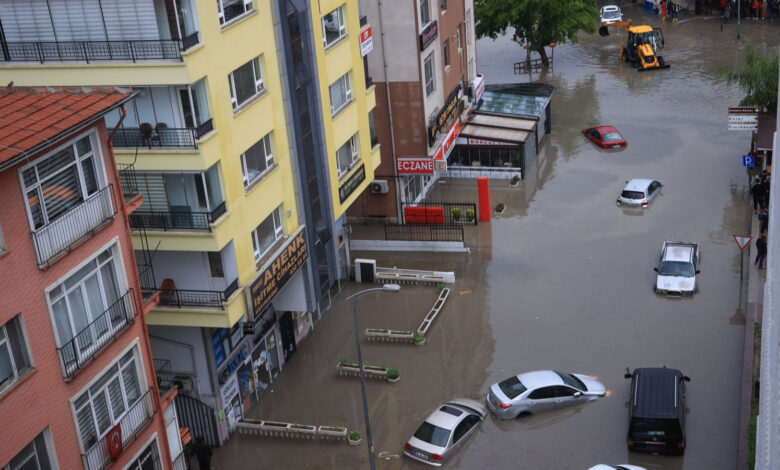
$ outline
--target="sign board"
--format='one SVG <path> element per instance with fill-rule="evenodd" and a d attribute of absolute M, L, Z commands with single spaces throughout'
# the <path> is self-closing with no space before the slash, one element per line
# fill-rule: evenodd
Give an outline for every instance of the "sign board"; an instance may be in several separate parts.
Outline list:
<path fill-rule="evenodd" d="M 490 140 L 479 139 L 471 138 L 467 138 L 467 145 L 482 146 L 511 146 L 515 144 Z"/>
<path fill-rule="evenodd" d="M 756 114 L 759 112 L 759 108 L 755 106 L 736 106 L 728 108 L 728 114 Z"/>
<path fill-rule="evenodd" d="M 757 123 L 728 123 L 728 131 L 756 131 L 758 126 L 757 127 Z"/>
<path fill-rule="evenodd" d="M 276 256 L 250 285 L 250 296 L 254 317 L 259 318 L 265 308 L 284 285 L 308 258 L 307 246 L 305 236 L 305 231 L 302 227 L 284 246 L 282 250 Z"/>
<path fill-rule="evenodd" d="M 729 107 L 728 116 L 728 131 L 756 131 L 758 124 L 758 116 L 759 108 L 752 106 L 738 106 L 734 107 Z"/>
<path fill-rule="evenodd" d="M 742 160 L 743 158 L 743 165 L 744 167 L 753 168 L 755 165 L 755 161 L 753 156 L 749 155 L 743 155 Z"/>
<path fill-rule="evenodd" d="M 231 373 L 224 385 L 220 388 L 220 392 L 223 404 L 223 410 L 228 422 L 228 426 L 232 429 L 240 418 L 242 418 L 242 407 L 240 406 L 239 385 L 236 375 Z"/>
<path fill-rule="evenodd" d="M 434 165 L 433 160 L 429 157 L 422 157 L 418 158 L 410 157 L 397 158 L 397 169 L 399 174 L 430 174 L 434 172 Z"/>
<path fill-rule="evenodd" d="M 362 166 L 350 176 L 339 188 L 339 192 L 340 202 L 344 203 L 349 196 L 354 192 L 365 179 L 365 169 L 364 165 L 360 165 Z"/>
<path fill-rule="evenodd" d="M 373 46 L 372 29 L 370 25 L 360 33 L 361 55 L 364 57 L 373 50 Z"/>
<path fill-rule="evenodd" d="M 445 160 L 434 160 L 435 166 L 435 171 L 439 172 L 446 171 L 447 171 L 447 161 Z"/>
<path fill-rule="evenodd" d="M 728 123 L 758 123 L 758 114 L 736 114 L 734 115 L 728 115 Z"/>
<path fill-rule="evenodd" d="M 456 143 L 456 140 L 460 132 L 461 126 L 460 120 L 456 120 L 454 124 L 443 141 L 441 146 L 435 155 L 435 160 L 446 160 Z"/>
<path fill-rule="evenodd" d="M 741 251 L 751 242 L 753 237 L 749 236 L 739 235 L 734 234 L 733 237 L 738 246 Z"/>
<path fill-rule="evenodd" d="M 438 137 L 440 132 L 444 131 L 451 122 L 460 115 L 461 109 L 461 102 L 460 97 L 461 87 L 459 84 L 450 94 L 447 99 L 444 107 L 430 122 L 428 130 L 428 136 L 429 146 L 432 146 Z"/>
<path fill-rule="evenodd" d="M 474 95 L 473 100 L 475 103 L 479 101 L 485 89 L 485 81 L 483 75 L 477 75 L 473 81 L 473 85 Z"/>
<path fill-rule="evenodd" d="M 437 21 L 432 21 L 426 25 L 419 37 L 420 47 L 420 51 L 424 50 L 437 38 L 438 34 L 438 25 Z"/>

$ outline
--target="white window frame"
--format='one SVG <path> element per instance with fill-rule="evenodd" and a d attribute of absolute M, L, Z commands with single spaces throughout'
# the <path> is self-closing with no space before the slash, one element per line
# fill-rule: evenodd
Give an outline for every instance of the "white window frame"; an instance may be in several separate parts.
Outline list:
<path fill-rule="evenodd" d="M 248 13 L 254 10 L 253 0 L 243 0 L 242 4 L 244 8 L 244 12 L 226 21 L 223 4 L 225 0 L 217 0 L 218 15 L 219 21 L 221 26 L 224 27 L 231 24 Z"/>
<path fill-rule="evenodd" d="M 124 468 L 124 470 L 140 470 L 140 465 L 138 465 L 138 461 L 148 449 L 153 448 L 150 457 L 157 458 L 155 468 L 165 468 L 162 461 L 161 447 L 160 447 L 156 432 L 152 439 L 143 445 L 142 445 L 140 450 L 131 458 L 129 463 Z M 171 458 L 175 461 L 175 456 Z M 172 409 L 176 407 L 168 407 Z"/>
<path fill-rule="evenodd" d="M 448 39 L 444 41 L 443 46 L 443 60 L 445 68 L 446 71 L 450 68 L 451 62 L 450 54 L 449 49 L 450 48 L 449 39 Z"/>
<path fill-rule="evenodd" d="M 7 322 L 0 326 L 0 348 L 5 348 L 9 356 L 12 373 L 8 382 L 4 384 L 0 384 L 0 396 L 10 389 L 25 375 L 34 368 L 34 364 L 26 328 L 22 314 L 20 313 L 12 318 Z M 16 331 L 20 337 L 10 336 L 8 325 L 13 322 L 17 322 Z M 15 357 L 14 350 L 11 346 L 12 341 L 17 343 L 17 345 L 25 357 Z M 28 363 L 23 365 L 22 361 Z"/>
<path fill-rule="evenodd" d="M 256 181 L 263 177 L 263 175 L 271 169 L 275 163 L 272 141 L 273 139 L 273 132 L 270 132 L 252 146 L 251 148 L 259 144 L 261 144 L 263 148 L 265 156 L 265 169 L 257 174 L 253 179 L 249 180 L 248 175 L 249 175 L 247 162 L 246 159 L 246 151 L 240 155 L 241 161 L 242 177 L 244 185 L 244 188 L 248 188 Z"/>
<path fill-rule="evenodd" d="M 5 241 L 3 232 L 2 228 L 2 224 L 0 224 L 0 254 L 5 253 L 8 249 Z"/>
<path fill-rule="evenodd" d="M 457 30 L 456 32 L 457 36 L 458 54 L 462 54 L 462 37 L 461 24 L 458 24 Z"/>
<path fill-rule="evenodd" d="M 432 52 L 424 59 L 424 82 L 426 97 L 429 97 L 435 90 L 435 74 L 434 53 Z M 430 68 L 430 76 L 428 76 L 429 66 Z"/>
<path fill-rule="evenodd" d="M 323 41 L 325 49 L 327 49 L 331 46 L 341 41 L 347 34 L 345 17 L 346 15 L 346 4 L 343 4 L 323 16 L 321 21 L 322 25 Z M 331 15 L 331 19 L 333 14 L 337 15 L 337 23 L 339 35 L 337 38 L 330 42 L 328 42 L 326 25 L 326 16 Z"/>
<path fill-rule="evenodd" d="M 44 448 L 46 454 L 45 456 L 49 467 L 53 470 L 59 470 L 59 468 L 49 426 L 37 435 L 4 466 L 0 468 L 0 470 L 17 470 L 30 462 L 31 458 L 34 458 L 36 462 L 36 468 L 41 469 L 40 463 L 44 456 L 38 454 L 39 446 Z M 26 459 L 22 462 L 16 462 L 14 466 L 10 465 L 12 461 L 22 456 L 26 452 Z"/>
<path fill-rule="evenodd" d="M 355 167 L 360 160 L 358 144 L 357 139 L 357 134 L 355 134 L 343 145 L 337 150 L 336 157 L 336 162 L 338 169 L 338 174 L 339 178 L 342 178 L 348 174 L 351 169 Z M 351 160 L 349 165 L 346 169 L 342 169 L 339 161 L 339 156 L 338 151 L 348 145 L 350 146 L 350 156 Z"/>
<path fill-rule="evenodd" d="M 80 135 L 43 156 L 24 166 L 19 169 L 19 176 L 29 223 L 32 231 L 37 231 L 51 223 L 43 196 L 43 183 L 52 179 L 74 165 L 77 171 L 77 180 L 82 204 L 88 198 L 98 193 L 107 186 L 107 181 L 102 152 L 96 130 Z M 38 165 L 53 157 L 68 147 L 73 147 L 74 158 L 72 162 L 41 180 L 38 170 Z M 88 194 L 87 192 L 82 163 L 92 158 L 95 171 L 95 180 L 97 187 L 94 193 Z M 36 228 L 30 204 L 29 195 L 32 191 L 36 193 L 43 223 L 40 227 Z M 83 155 L 79 155 L 77 143 L 86 138 L 88 139 L 91 149 Z M 33 169 L 36 181 L 29 187 L 25 184 L 24 173 L 29 169 Z M 65 216 L 71 209 L 60 214 L 57 218 Z"/>
<path fill-rule="evenodd" d="M 231 101 L 234 112 L 238 110 L 241 106 L 250 102 L 257 96 L 261 94 L 265 91 L 263 78 L 262 65 L 262 54 L 241 65 L 237 70 L 250 64 L 251 64 L 252 72 L 254 79 L 255 93 L 240 103 L 238 101 L 234 78 L 235 70 L 229 74 L 229 78 L 231 95 Z"/>
<path fill-rule="evenodd" d="M 419 0 L 420 15 L 420 19 L 423 30 L 426 25 L 432 21 L 431 18 L 429 0 Z"/>
<path fill-rule="evenodd" d="M 282 206 L 280 205 L 251 232 L 252 237 L 254 258 L 257 264 L 273 247 L 276 241 L 277 241 L 284 236 L 284 222 L 282 216 Z M 272 221 L 274 232 L 274 241 L 270 244 L 261 252 L 259 251 L 260 245 L 260 240 L 257 231 L 263 223 L 270 219 Z M 278 218 L 278 223 L 276 219 L 276 218 Z"/>
<path fill-rule="evenodd" d="M 337 79 L 334 83 L 329 86 L 329 94 L 331 102 L 331 108 L 332 116 L 334 116 L 349 105 L 353 100 L 353 96 L 351 84 L 351 71 L 350 71 Z M 338 108 L 334 108 L 333 92 L 334 88 L 333 87 L 343 81 L 342 89 L 344 89 L 344 101 Z"/>

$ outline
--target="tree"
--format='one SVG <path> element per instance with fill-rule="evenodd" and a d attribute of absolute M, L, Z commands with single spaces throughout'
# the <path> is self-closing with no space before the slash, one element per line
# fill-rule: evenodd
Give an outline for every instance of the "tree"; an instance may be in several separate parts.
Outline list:
<path fill-rule="evenodd" d="M 768 49 L 763 44 L 755 48 L 749 41 L 742 47 L 744 55 L 744 62 L 742 70 L 737 72 L 721 69 L 721 74 L 726 76 L 728 84 L 736 83 L 746 95 L 739 104 L 743 106 L 757 106 L 773 113 L 777 110 L 778 92 L 778 77 L 780 73 L 780 62 L 777 48 Z"/>
<path fill-rule="evenodd" d="M 539 53 L 545 66 L 549 64 L 545 49 L 553 40 L 557 43 L 569 42 L 574 43 L 578 42 L 577 34 L 580 30 L 591 34 L 596 30 L 598 14 L 597 0 L 475 0 L 476 33 L 478 38 L 486 37 L 495 38 L 506 33 L 508 28 L 514 28 L 513 40 Z"/>

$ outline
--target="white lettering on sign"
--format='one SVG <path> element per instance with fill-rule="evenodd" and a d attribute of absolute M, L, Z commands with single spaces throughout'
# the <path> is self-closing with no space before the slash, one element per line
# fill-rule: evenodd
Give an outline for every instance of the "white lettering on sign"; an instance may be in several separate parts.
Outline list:
<path fill-rule="evenodd" d="M 757 123 L 728 123 L 728 131 L 753 131 L 757 130 Z"/>
<path fill-rule="evenodd" d="M 372 28 L 369 25 L 365 30 L 361 31 L 360 35 L 361 47 L 361 55 L 365 56 L 373 50 Z"/>
<path fill-rule="evenodd" d="M 397 168 L 399 173 L 406 174 L 429 173 L 434 173 L 434 164 L 432 159 L 428 158 L 397 158 Z"/>
<path fill-rule="evenodd" d="M 738 115 L 728 115 L 728 123 L 758 123 L 758 116 L 754 114 L 740 114 Z"/>
<path fill-rule="evenodd" d="M 469 146 L 470 145 L 484 145 L 505 146 L 509 146 L 514 145 L 510 143 L 488 140 L 468 138 L 467 142 Z"/>

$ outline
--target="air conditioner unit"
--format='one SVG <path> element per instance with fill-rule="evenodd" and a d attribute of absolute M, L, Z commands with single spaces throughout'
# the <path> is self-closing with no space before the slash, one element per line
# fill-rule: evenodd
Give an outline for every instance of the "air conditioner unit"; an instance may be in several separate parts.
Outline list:
<path fill-rule="evenodd" d="M 192 376 L 186 376 L 178 375 L 173 377 L 173 383 L 179 386 L 179 392 L 183 394 L 189 395 L 194 392 L 194 381 Z"/>
<path fill-rule="evenodd" d="M 388 193 L 389 189 L 387 180 L 374 180 L 370 186 L 372 194 L 384 194 Z"/>

